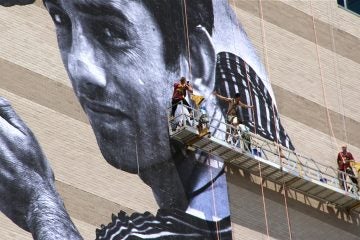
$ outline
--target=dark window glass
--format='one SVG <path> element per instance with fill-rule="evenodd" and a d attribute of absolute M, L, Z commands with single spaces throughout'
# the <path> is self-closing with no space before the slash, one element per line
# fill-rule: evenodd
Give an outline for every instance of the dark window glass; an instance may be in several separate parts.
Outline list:
<path fill-rule="evenodd" d="M 352 11 L 358 14 L 360 14 L 360 0 L 347 0 L 347 8 Z"/>
<path fill-rule="evenodd" d="M 342 6 L 344 6 L 344 0 L 337 0 L 337 3 Z"/>

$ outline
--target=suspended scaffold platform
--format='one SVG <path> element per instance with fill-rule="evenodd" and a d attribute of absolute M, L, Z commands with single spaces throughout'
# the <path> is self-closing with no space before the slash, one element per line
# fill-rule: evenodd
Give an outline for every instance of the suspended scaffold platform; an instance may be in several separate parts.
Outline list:
<path fill-rule="evenodd" d="M 193 118 L 189 116 L 188 111 L 184 110 L 174 118 L 169 118 L 169 129 L 171 138 L 180 142 L 188 146 L 189 148 L 198 149 L 221 158 L 226 163 L 230 163 L 244 171 L 260 176 L 260 171 L 263 178 L 282 185 L 283 183 L 288 188 L 314 198 L 325 203 L 331 204 L 340 209 L 351 211 L 360 212 L 360 197 L 359 188 L 350 180 L 350 176 L 343 171 L 344 180 L 339 179 L 339 171 L 332 167 L 321 164 L 312 159 L 259 136 L 245 130 L 239 125 L 235 127 L 217 119 L 208 118 L 200 119 L 205 116 L 201 114 L 199 110 L 192 109 Z"/>

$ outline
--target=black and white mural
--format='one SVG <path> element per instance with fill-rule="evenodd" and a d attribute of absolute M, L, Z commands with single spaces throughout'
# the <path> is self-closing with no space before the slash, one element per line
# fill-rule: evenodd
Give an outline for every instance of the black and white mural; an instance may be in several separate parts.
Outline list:
<path fill-rule="evenodd" d="M 168 124 L 169 113 L 168 109 L 173 97 L 174 84 L 183 76 L 189 81 L 185 90 L 205 97 L 205 107 L 208 114 L 225 120 L 228 106 L 214 96 L 214 92 L 229 99 L 239 94 L 241 102 L 252 108 L 243 108 L 236 112 L 238 118 L 254 132 L 273 141 L 277 140 L 286 147 L 293 147 L 280 122 L 273 93 L 263 66 L 226 0 L 43 0 L 44 4 L 55 25 L 60 53 L 74 91 L 91 124 L 99 147 L 106 162 L 121 171 L 137 174 L 151 189 L 160 210 L 154 215 L 148 212 L 128 214 L 124 212 L 114 213 L 111 219 L 95 232 L 98 239 L 232 239 L 230 214 L 226 180 L 222 159 L 207 154 L 199 150 L 189 150 L 181 143 L 170 139 Z M 55 189 L 53 173 L 44 154 L 31 131 L 20 119 L 5 99 L 0 100 L 1 171 L 0 210 L 19 226 L 33 234 L 34 239 L 82 239 L 67 213 L 60 196 Z M 19 1 L 1 0 L 1 4 L 8 7 Z"/>
<path fill-rule="evenodd" d="M 13 1 L 5 0 L 0 0 L 0 6 L 8 7 L 16 5 L 24 5 L 31 4 L 35 2 L 35 0 L 11 0 Z"/>

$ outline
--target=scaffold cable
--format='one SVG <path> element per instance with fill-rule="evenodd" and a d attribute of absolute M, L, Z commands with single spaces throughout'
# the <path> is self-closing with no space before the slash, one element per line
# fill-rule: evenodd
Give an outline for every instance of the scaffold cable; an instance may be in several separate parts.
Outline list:
<path fill-rule="evenodd" d="M 192 73 L 191 52 L 190 49 L 189 27 L 188 24 L 188 22 L 187 5 L 186 0 L 183 0 L 182 2 L 183 12 L 182 10 L 183 18 L 184 29 L 185 37 L 185 43 L 186 49 L 188 56 L 188 61 L 189 71 L 190 77 Z"/>
<path fill-rule="evenodd" d="M 344 103 L 343 92 L 342 80 L 339 76 L 339 71 L 338 66 L 339 66 L 337 50 L 335 38 L 334 33 L 334 24 L 336 24 L 336 19 L 334 22 L 334 14 L 333 3 L 329 3 L 331 4 L 328 4 L 328 8 L 330 8 L 329 21 L 330 28 L 330 32 L 331 36 L 330 35 L 331 40 L 333 55 L 334 68 L 334 72 L 338 86 L 338 103 L 340 102 L 339 106 L 341 106 L 341 111 L 343 126 L 343 130 L 346 144 L 347 142 L 348 144 L 347 124 L 346 126 L 345 114 L 346 115 Z"/>
<path fill-rule="evenodd" d="M 339 147 L 336 136 L 335 136 L 331 119 L 329 107 L 328 102 L 326 95 L 325 82 L 323 71 L 323 68 L 321 62 L 319 46 L 317 31 L 313 7 L 312 0 L 309 0 L 310 6 L 310 13 L 312 17 L 312 22 L 314 34 L 316 51 L 317 61 L 319 69 L 320 76 L 322 89 L 323 98 L 326 111 L 327 121 L 329 128 L 330 132 L 329 137 L 330 135 L 330 141 L 334 143 L 336 148 L 336 152 Z"/>
<path fill-rule="evenodd" d="M 264 189 L 263 182 L 262 170 L 261 163 L 262 162 L 258 161 L 258 166 L 260 181 L 261 190 L 262 196 L 263 204 L 265 219 L 266 231 L 268 239 L 270 238 L 269 233 L 269 229 L 267 213 L 266 206 Z M 246 77 L 249 90 L 250 100 L 250 105 L 253 106 L 251 109 L 253 120 L 252 118 L 254 125 L 254 134 L 257 134 L 257 126 L 256 128 L 257 122 L 257 117 L 255 113 L 256 103 L 255 105 L 254 100 L 252 92 L 252 89 L 249 78 L 248 76 Z"/>
<path fill-rule="evenodd" d="M 269 228 L 268 220 L 268 216 L 266 206 L 265 196 L 263 183 L 263 179 L 261 167 L 261 163 L 262 162 L 258 161 L 258 167 L 260 180 L 260 184 L 262 197 L 262 201 L 264 214 L 265 224 L 267 239 L 270 239 Z M 254 126 L 254 132 L 256 135 L 256 119 L 254 107 L 255 109 L 255 107 L 253 99 L 251 86 L 248 76 L 247 79 L 247 83 L 249 88 L 250 98 L 250 104 L 253 106 L 251 110 L 253 118 Z M 241 31 L 240 26 L 237 19 L 236 19 L 238 30 Z M 236 10 L 236 7 L 237 9 L 235 0 L 233 0 L 233 3 Z M 238 43 L 233 43 L 236 44 Z"/>
<path fill-rule="evenodd" d="M 265 65 L 266 71 L 268 75 L 268 79 L 271 85 L 271 75 L 269 61 L 268 54 L 267 41 L 265 28 L 264 23 L 263 4 L 262 0 L 259 0 L 260 18 L 261 28 L 262 34 L 263 48 L 265 61 Z M 289 239 L 292 240 L 292 235 L 291 226 L 288 208 L 287 201 L 287 188 L 285 182 L 284 176 L 284 172 L 282 171 L 281 170 L 282 180 L 282 187 L 284 192 L 283 196 L 287 223 L 288 229 Z M 282 154 L 281 149 L 279 144 L 278 133 L 278 128 L 276 122 L 278 122 L 274 119 L 275 138 L 277 146 L 279 159 L 280 160 L 282 166 Z M 273 103 L 272 109 L 274 118 L 278 115 L 275 114 L 275 107 Z"/>
<path fill-rule="evenodd" d="M 182 4 L 182 15 L 183 21 L 184 35 L 186 49 L 188 56 L 188 60 L 189 74 L 192 79 L 192 70 L 191 53 L 190 49 L 191 49 L 190 45 L 189 30 L 187 9 L 187 5 L 186 1 L 188 0 L 183 0 L 181 6 Z M 209 163 L 205 163 L 205 164 L 209 164 L 209 169 L 211 188 L 212 196 L 213 210 L 216 218 L 217 217 L 216 202 L 216 198 L 214 186 L 213 176 L 210 161 Z M 216 234 L 217 240 L 220 240 L 220 228 L 217 222 L 216 223 Z M 182 105 L 182 109 L 184 109 L 183 107 Z M 184 125 L 186 124 L 185 122 Z"/>

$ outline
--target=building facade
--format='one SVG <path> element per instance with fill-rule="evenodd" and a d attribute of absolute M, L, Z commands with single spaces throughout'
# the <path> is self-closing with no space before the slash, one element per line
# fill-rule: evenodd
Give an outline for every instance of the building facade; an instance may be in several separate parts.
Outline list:
<path fill-rule="evenodd" d="M 263 62 L 276 97 L 281 120 L 297 151 L 322 163 L 336 168 L 336 156 L 342 144 L 346 143 L 356 159 L 360 159 L 360 109 L 360 86 L 358 82 L 360 70 L 360 17 L 340 7 L 336 0 L 296 0 L 286 1 L 228 0 Z M 144 184 L 138 176 L 118 171 L 104 162 L 89 123 L 75 97 L 59 55 L 53 24 L 40 0 L 33 5 L 24 7 L 0 8 L 0 73 L 0 95 L 10 100 L 16 110 L 35 133 L 54 170 L 56 177 L 56 185 L 74 222 L 85 239 L 95 239 L 95 228 L 110 222 L 111 214 L 123 210 L 128 213 L 149 211 L 155 214 L 158 207 L 152 196 L 151 189 Z M 339 209 L 298 192 L 293 191 L 268 181 L 262 181 L 256 176 L 242 171 L 229 164 L 226 169 L 234 239 L 346 239 L 360 239 L 360 214 Z M 4 239 L 32 239 L 30 234 L 20 229 L 4 216 L 0 215 L 0 231 Z"/>

